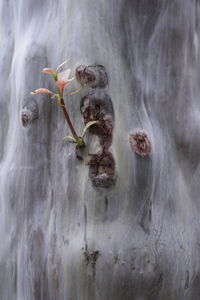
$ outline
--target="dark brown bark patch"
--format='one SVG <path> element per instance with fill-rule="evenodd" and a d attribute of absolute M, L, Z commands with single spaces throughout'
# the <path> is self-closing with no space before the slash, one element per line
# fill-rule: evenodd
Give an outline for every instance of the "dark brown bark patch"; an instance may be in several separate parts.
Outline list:
<path fill-rule="evenodd" d="M 89 176 L 92 182 L 95 187 L 107 187 L 105 188 L 112 186 L 115 182 L 115 161 L 111 152 L 101 152 L 103 153 L 95 154 L 89 154 L 92 158 L 88 161 L 89 169 Z"/>
<path fill-rule="evenodd" d="M 89 128 L 89 132 L 98 136 L 99 140 L 101 146 L 105 151 L 108 150 L 111 145 L 112 141 L 112 134 L 114 126 L 114 112 L 112 102 L 110 98 L 107 94 L 96 91 L 93 91 L 90 93 L 82 99 L 80 108 L 83 116 L 84 122 L 86 124 L 91 121 L 98 121 L 98 123 L 93 125 Z"/>
<path fill-rule="evenodd" d="M 23 108 L 21 112 L 21 118 L 22 126 L 25 127 L 26 127 L 35 120 L 38 119 L 39 115 L 37 104 L 33 101 L 29 101 Z"/>
<path fill-rule="evenodd" d="M 140 131 L 130 135 L 130 142 L 133 153 L 134 152 L 141 156 L 145 156 L 150 154 L 152 149 L 150 140 L 145 132 Z"/>
<path fill-rule="evenodd" d="M 83 86 L 87 86 L 93 88 L 105 88 L 108 83 L 108 79 L 107 74 L 105 70 L 104 66 L 100 65 L 91 65 L 87 66 L 83 65 L 81 65 L 76 68 L 76 75 L 75 75 L 78 82 Z"/>

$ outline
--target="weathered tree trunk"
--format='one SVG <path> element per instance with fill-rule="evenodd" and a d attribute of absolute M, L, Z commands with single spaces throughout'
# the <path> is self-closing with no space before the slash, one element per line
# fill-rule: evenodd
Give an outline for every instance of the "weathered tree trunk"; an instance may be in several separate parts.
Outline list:
<path fill-rule="evenodd" d="M 199 29 L 200 4 L 198 0 L 16 0 L 0 0 L 1 49 L 0 54 L 0 113 L 0 289 L 0 300 L 168 300 L 199 299 L 200 291 L 200 198 L 199 169 L 200 147 L 200 70 Z M 62 140 L 63 136 L 69 134 L 61 108 L 47 96 L 33 96 L 29 93 L 39 87 L 54 88 L 52 80 L 40 71 L 45 67 L 55 67 L 67 58 L 72 71 L 79 65 L 102 64 L 106 69 L 109 81 L 106 91 L 113 104 L 115 118 L 112 144 L 110 150 L 115 160 L 117 177 L 114 185 L 110 188 L 94 187 L 88 175 L 88 166 L 82 161 L 76 160 L 74 145 Z M 84 126 L 80 108 L 81 99 L 88 93 L 87 87 L 77 94 L 66 98 L 66 104 L 77 131 L 81 133 Z M 151 154 L 143 157 L 131 151 L 129 135 L 140 129 L 146 131 L 152 146 Z M 95 134 L 88 134 L 86 140 L 87 152 L 98 153 L 99 147 Z M 30 117 L 27 127 L 23 127 L 21 119 L 25 110 L 24 125 Z"/>

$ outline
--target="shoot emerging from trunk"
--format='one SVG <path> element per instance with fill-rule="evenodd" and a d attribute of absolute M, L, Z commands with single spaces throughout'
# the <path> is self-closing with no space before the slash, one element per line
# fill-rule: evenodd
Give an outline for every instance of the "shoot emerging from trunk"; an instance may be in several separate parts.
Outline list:
<path fill-rule="evenodd" d="M 44 88 L 40 88 L 31 93 L 32 95 L 41 94 L 45 93 L 50 94 L 52 99 L 56 98 L 63 111 L 66 121 L 70 130 L 72 134 L 72 136 L 67 136 L 63 138 L 68 138 L 74 143 L 75 143 L 78 148 L 84 148 L 85 146 L 84 137 L 86 132 L 88 128 L 97 122 L 95 121 L 87 123 L 85 127 L 81 136 L 78 135 L 76 131 L 69 115 L 66 105 L 64 101 L 64 91 L 65 89 L 68 85 L 70 83 L 74 80 L 74 77 L 70 79 L 69 78 L 70 73 L 70 69 L 60 72 L 60 69 L 65 65 L 67 61 L 66 61 L 61 64 L 61 66 L 60 64 L 56 70 L 49 68 L 43 68 L 42 72 L 50 75 L 54 78 L 56 87 L 57 88 L 57 92 L 55 93 L 48 89 Z M 67 94 L 68 95 L 73 95 L 79 92 L 81 90 L 79 89 L 77 90 Z"/>

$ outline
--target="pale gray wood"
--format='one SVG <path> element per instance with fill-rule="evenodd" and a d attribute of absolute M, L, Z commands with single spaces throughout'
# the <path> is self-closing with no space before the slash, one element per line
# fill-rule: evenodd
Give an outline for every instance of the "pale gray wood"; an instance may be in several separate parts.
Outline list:
<path fill-rule="evenodd" d="M 44 0 L 0 0 L 1 49 L 0 54 L 0 232 L 0 299 L 5 300 L 167 300 L 199 299 L 200 291 L 200 269 L 199 265 L 200 251 L 200 199 L 199 168 L 200 146 L 200 111 L 199 98 L 200 80 L 199 19 L 200 13 L 198 0 Z M 117 177 L 116 185 L 110 189 L 93 188 L 88 177 L 88 166 L 76 159 L 73 146 L 61 139 L 69 133 L 61 110 L 54 101 L 45 96 L 33 96 L 29 93 L 39 87 L 53 88 L 53 81 L 39 72 L 45 67 L 55 67 L 67 58 L 73 71 L 80 64 L 86 65 L 95 63 L 104 65 L 108 73 L 109 81 L 107 92 L 112 99 L 115 115 L 115 125 L 112 151 L 116 161 Z M 129 135 L 139 128 L 146 131 L 152 143 L 152 155 L 142 158 L 132 152 L 129 142 Z M 77 130 L 81 133 L 84 124 L 80 112 L 80 100 L 88 92 L 84 91 L 67 99 L 67 104 Z M 24 128 L 21 123 L 21 111 L 28 105 L 37 105 L 40 117 Z M 89 150 L 98 149 L 95 137 L 87 137 Z"/>

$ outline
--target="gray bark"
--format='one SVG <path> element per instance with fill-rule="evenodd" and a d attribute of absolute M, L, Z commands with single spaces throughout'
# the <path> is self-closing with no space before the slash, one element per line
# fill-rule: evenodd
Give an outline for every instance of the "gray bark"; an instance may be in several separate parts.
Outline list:
<path fill-rule="evenodd" d="M 200 5 L 199 0 L 91 0 L 17 0 L 0 0 L 1 49 L 0 54 L 0 220 L 0 299 L 5 300 L 168 300 L 198 299 L 200 294 L 200 234 L 199 162 L 200 152 L 200 107 L 199 103 L 200 73 L 199 27 Z M 111 148 L 116 163 L 117 179 L 113 188 L 100 188 L 92 186 L 85 163 L 76 159 L 73 145 L 63 141 L 62 137 L 69 134 L 61 108 L 47 96 L 31 96 L 30 92 L 40 87 L 53 88 L 53 81 L 40 71 L 45 67 L 55 67 L 67 58 L 72 71 L 79 65 L 102 64 L 107 70 L 109 81 L 106 91 L 112 100 L 115 116 L 115 123 Z M 141 157 L 130 149 L 129 135 L 139 129 L 145 130 L 151 142 L 152 152 L 149 156 Z M 88 93 L 85 89 L 76 95 L 67 98 L 66 103 L 79 134 L 84 126 L 80 110 L 80 100 Z M 88 152 L 96 153 L 100 149 L 95 135 L 89 134 L 86 139 Z M 31 115 L 32 121 L 26 127 L 22 127 L 21 114 L 24 109 L 39 114 L 37 119 Z"/>

